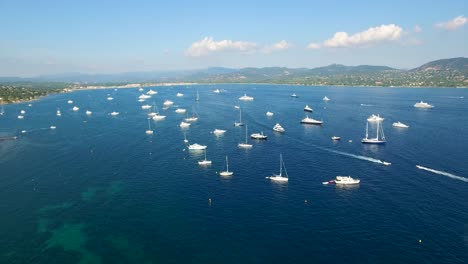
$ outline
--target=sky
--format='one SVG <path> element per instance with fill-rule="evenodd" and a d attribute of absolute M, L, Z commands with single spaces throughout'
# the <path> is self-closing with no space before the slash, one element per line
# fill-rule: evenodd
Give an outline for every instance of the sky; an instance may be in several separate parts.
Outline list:
<path fill-rule="evenodd" d="M 230 1 L 161 1 L 157 0 L 105 1 L 0 0 L 0 76 L 32 76 L 76 72 L 92 74 L 149 71 L 164 71 L 198 69 L 210 67 L 273 67 L 310 68 L 324 66 L 335 63 L 349 65 L 383 65 L 403 69 L 413 68 L 433 60 L 456 57 L 468 57 L 468 4 L 466 0 L 456 1 L 324 1 L 251 1 L 242 0 Z"/>

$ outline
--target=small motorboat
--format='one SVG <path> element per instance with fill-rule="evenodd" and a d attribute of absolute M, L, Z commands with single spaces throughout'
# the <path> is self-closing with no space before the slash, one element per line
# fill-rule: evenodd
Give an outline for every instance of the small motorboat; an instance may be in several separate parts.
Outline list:
<path fill-rule="evenodd" d="M 335 141 L 341 140 L 341 137 L 337 136 L 332 136 L 331 139 Z"/>
<path fill-rule="evenodd" d="M 307 104 L 304 108 L 304 111 L 307 112 L 313 112 L 313 109 L 308 105 Z"/>
<path fill-rule="evenodd" d="M 399 122 L 395 122 L 391 125 L 394 127 L 401 128 L 408 128 L 409 126 L 398 121 Z"/>
<path fill-rule="evenodd" d="M 263 131 L 260 133 L 255 133 L 251 134 L 251 138 L 253 139 L 262 140 L 267 140 L 267 135 L 265 135 L 264 136 Z"/>
<path fill-rule="evenodd" d="M 277 122 L 273 128 L 273 130 L 277 132 L 284 133 L 285 131 L 285 129 L 278 123 Z"/>

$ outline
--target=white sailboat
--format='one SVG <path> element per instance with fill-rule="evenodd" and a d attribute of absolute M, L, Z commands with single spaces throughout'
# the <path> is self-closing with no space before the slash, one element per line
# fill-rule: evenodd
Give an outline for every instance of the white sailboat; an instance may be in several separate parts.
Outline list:
<path fill-rule="evenodd" d="M 223 134 L 227 131 L 225 130 L 219 129 L 215 129 L 212 133 L 216 135 L 216 136 L 225 135 Z"/>
<path fill-rule="evenodd" d="M 189 142 L 186 137 L 186 133 L 184 131 L 184 143 L 188 143 Z"/>
<path fill-rule="evenodd" d="M 148 135 L 153 135 L 154 132 L 151 128 L 150 124 L 150 120 L 148 118 L 148 129 L 144 132 Z"/>
<path fill-rule="evenodd" d="M 191 124 L 186 122 L 182 121 L 179 126 L 182 128 L 186 128 L 190 127 Z"/>
<path fill-rule="evenodd" d="M 382 122 L 377 122 L 376 137 L 374 138 L 369 138 L 368 133 L 368 126 L 369 122 L 366 122 L 366 133 L 365 138 L 364 138 L 360 141 L 365 144 L 385 144 L 386 142 L 385 136 L 383 130 L 381 123 Z"/>
<path fill-rule="evenodd" d="M 211 160 L 207 160 L 206 153 L 206 147 L 204 152 L 205 156 L 204 160 L 202 160 L 198 161 L 198 164 L 201 165 L 211 165 L 212 163 L 212 161 Z"/>
<path fill-rule="evenodd" d="M 254 97 L 248 96 L 245 94 L 237 99 L 240 99 L 238 100 L 247 101 L 253 101 L 254 99 Z"/>
<path fill-rule="evenodd" d="M 233 172 L 231 171 L 229 171 L 228 158 L 228 156 L 226 156 L 226 171 L 223 171 L 219 173 L 219 175 L 224 176 L 232 176 L 233 174 Z"/>
<path fill-rule="evenodd" d="M 61 116 L 61 112 L 60 109 L 57 109 L 56 114 L 57 116 Z"/>
<path fill-rule="evenodd" d="M 282 154 L 280 154 L 280 171 L 279 175 L 274 174 L 271 176 L 265 178 L 275 181 L 282 182 L 288 182 L 288 177 L 285 165 L 284 164 L 282 157 Z M 285 175 L 283 177 L 283 169 L 284 167 L 284 171 Z"/>
<path fill-rule="evenodd" d="M 183 97 L 184 95 L 184 94 L 179 92 L 175 95 L 178 97 Z"/>
<path fill-rule="evenodd" d="M 240 107 L 239 109 L 239 122 L 236 121 L 234 122 L 234 126 L 244 126 L 244 123 L 242 123 L 242 112 Z"/>
<path fill-rule="evenodd" d="M 238 147 L 243 148 L 252 148 L 253 146 L 252 144 L 248 144 L 247 129 L 247 125 L 244 127 L 246 128 L 245 133 L 245 143 L 240 143 L 239 142 Z"/>
<path fill-rule="evenodd" d="M 193 106 L 192 109 L 192 116 L 190 117 L 187 116 L 184 120 L 186 122 L 194 122 L 198 120 L 198 117 L 195 112 Z"/>
<path fill-rule="evenodd" d="M 71 109 L 74 111 L 78 111 L 80 109 L 76 106 L 75 106 Z"/>

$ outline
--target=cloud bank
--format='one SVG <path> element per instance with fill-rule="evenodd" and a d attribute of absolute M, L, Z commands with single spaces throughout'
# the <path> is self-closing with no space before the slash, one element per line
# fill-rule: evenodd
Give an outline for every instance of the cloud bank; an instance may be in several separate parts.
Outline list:
<path fill-rule="evenodd" d="M 324 42 L 323 46 L 330 48 L 338 48 L 345 47 L 360 46 L 372 44 L 380 42 L 390 41 L 394 41 L 400 39 L 403 34 L 403 29 L 395 24 L 389 24 L 370 28 L 364 31 L 351 35 L 346 32 L 336 32 L 333 37 L 325 41 Z"/>
<path fill-rule="evenodd" d="M 272 45 L 268 46 L 263 49 L 263 52 L 268 54 L 269 53 L 275 52 L 278 51 L 286 50 L 292 47 L 292 44 L 287 42 L 286 40 L 281 40 L 281 41 Z"/>
<path fill-rule="evenodd" d="M 435 27 L 440 28 L 448 30 L 455 30 L 464 25 L 468 22 L 468 19 L 462 15 L 457 17 L 456 17 L 451 20 L 444 22 L 437 23 Z"/>
<path fill-rule="evenodd" d="M 200 57 L 208 55 L 215 53 L 226 51 L 238 51 L 247 53 L 255 50 L 257 44 L 253 42 L 242 41 L 238 41 L 226 40 L 216 41 L 211 37 L 206 37 L 201 40 L 197 42 L 192 43 L 190 47 L 187 49 L 186 54 L 192 57 Z"/>

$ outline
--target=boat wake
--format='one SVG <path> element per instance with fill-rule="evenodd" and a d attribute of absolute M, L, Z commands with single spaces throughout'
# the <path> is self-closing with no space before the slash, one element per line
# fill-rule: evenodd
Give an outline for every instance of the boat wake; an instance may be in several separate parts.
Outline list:
<path fill-rule="evenodd" d="M 371 104 L 364 104 L 362 103 L 359 105 L 364 106 L 374 106 Z"/>
<path fill-rule="evenodd" d="M 447 172 L 435 170 L 430 168 L 425 167 L 418 165 L 416 165 L 417 168 L 423 170 L 431 172 L 437 174 L 445 176 L 451 178 L 459 180 L 466 182 L 468 182 L 468 178 L 463 177 L 452 174 Z"/>
<path fill-rule="evenodd" d="M 345 152 L 338 151 L 325 148 L 321 148 L 323 149 L 330 152 L 346 156 L 352 157 L 357 159 L 364 160 L 376 163 L 381 164 L 388 166 L 392 164 L 391 163 L 377 159 L 369 157 L 358 155 L 353 154 Z"/>

